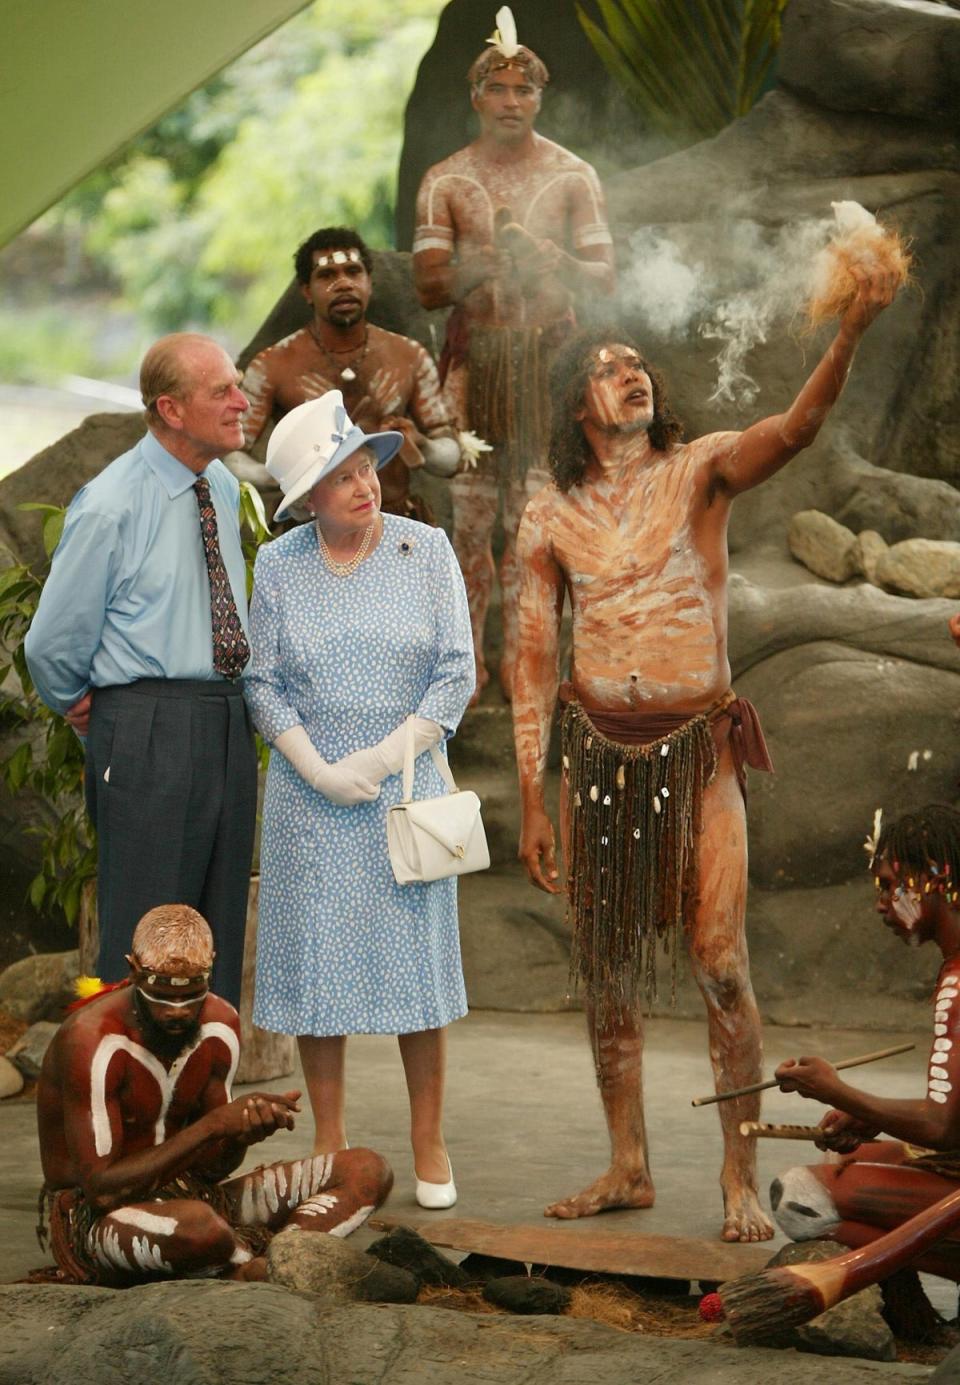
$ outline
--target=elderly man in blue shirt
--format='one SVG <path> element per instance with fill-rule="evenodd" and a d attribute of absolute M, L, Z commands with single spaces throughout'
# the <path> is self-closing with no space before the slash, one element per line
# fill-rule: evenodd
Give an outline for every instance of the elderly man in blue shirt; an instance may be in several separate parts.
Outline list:
<path fill-rule="evenodd" d="M 64 527 L 26 644 L 27 663 L 41 699 L 86 738 L 86 800 L 98 834 L 99 969 L 104 981 L 123 978 L 134 925 L 151 907 L 174 902 L 193 906 L 211 923 L 217 952 L 211 986 L 235 1005 L 239 1003 L 247 891 L 256 813 L 256 753 L 239 681 L 248 657 L 245 570 L 239 531 L 239 487 L 218 457 L 243 445 L 241 419 L 248 406 L 231 359 L 213 340 L 196 334 L 178 333 L 157 341 L 144 358 L 139 376 L 148 430 L 144 438 L 78 492 L 68 510 Z"/>

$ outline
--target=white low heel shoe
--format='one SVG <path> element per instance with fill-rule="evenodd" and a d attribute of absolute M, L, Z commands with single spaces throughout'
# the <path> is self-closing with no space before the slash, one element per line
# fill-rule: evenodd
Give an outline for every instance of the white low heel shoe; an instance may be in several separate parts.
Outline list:
<path fill-rule="evenodd" d="M 452 1172 L 452 1166 L 448 1158 L 448 1164 L 449 1180 L 445 1183 L 438 1183 L 421 1180 L 417 1177 L 415 1194 L 417 1203 L 425 1209 L 434 1210 L 446 1209 L 453 1206 L 457 1200 L 457 1192 Z"/>

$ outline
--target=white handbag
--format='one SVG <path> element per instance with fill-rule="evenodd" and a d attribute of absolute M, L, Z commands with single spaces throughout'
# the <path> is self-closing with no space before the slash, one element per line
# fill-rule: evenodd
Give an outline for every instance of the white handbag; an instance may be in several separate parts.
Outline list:
<path fill-rule="evenodd" d="M 438 772 L 451 792 L 441 797 L 416 800 L 412 798 L 414 774 L 414 739 L 413 720 L 410 716 L 407 723 L 401 802 L 390 809 L 387 818 L 387 838 L 389 857 L 398 884 L 426 882 L 489 868 L 490 860 L 477 793 L 458 790 L 448 763 L 436 746 L 430 746 L 430 753 Z"/>

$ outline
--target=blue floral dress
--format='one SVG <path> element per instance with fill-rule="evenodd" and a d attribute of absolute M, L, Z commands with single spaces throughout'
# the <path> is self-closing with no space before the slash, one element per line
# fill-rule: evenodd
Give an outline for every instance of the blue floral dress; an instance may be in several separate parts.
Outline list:
<path fill-rule="evenodd" d="M 467 1012 L 459 945 L 455 879 L 400 886 L 394 880 L 386 845 L 386 811 L 401 798 L 401 774 L 386 778 L 376 802 L 337 806 L 304 782 L 279 751 L 271 753 L 264 800 L 254 1020 L 265 1029 L 292 1034 L 406 1033 L 443 1026 Z M 328 763 L 379 741 L 413 712 L 454 733 L 474 688 L 475 664 L 465 589 L 455 557 L 444 531 L 387 514 L 380 544 L 352 575 L 338 577 L 321 558 L 313 525 L 304 524 L 259 549 L 250 614 L 252 656 L 244 688 L 254 722 L 267 741 L 302 723 L 318 751 Z M 414 797 L 436 797 L 447 791 L 428 754 L 417 759 Z"/>

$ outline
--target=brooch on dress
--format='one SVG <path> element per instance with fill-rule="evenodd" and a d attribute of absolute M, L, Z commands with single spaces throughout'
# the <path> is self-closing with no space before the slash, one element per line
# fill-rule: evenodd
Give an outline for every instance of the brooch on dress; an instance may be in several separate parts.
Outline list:
<path fill-rule="evenodd" d="M 413 550 L 415 541 L 407 539 L 402 539 L 398 545 L 398 552 L 404 556 L 408 556 Z"/>

